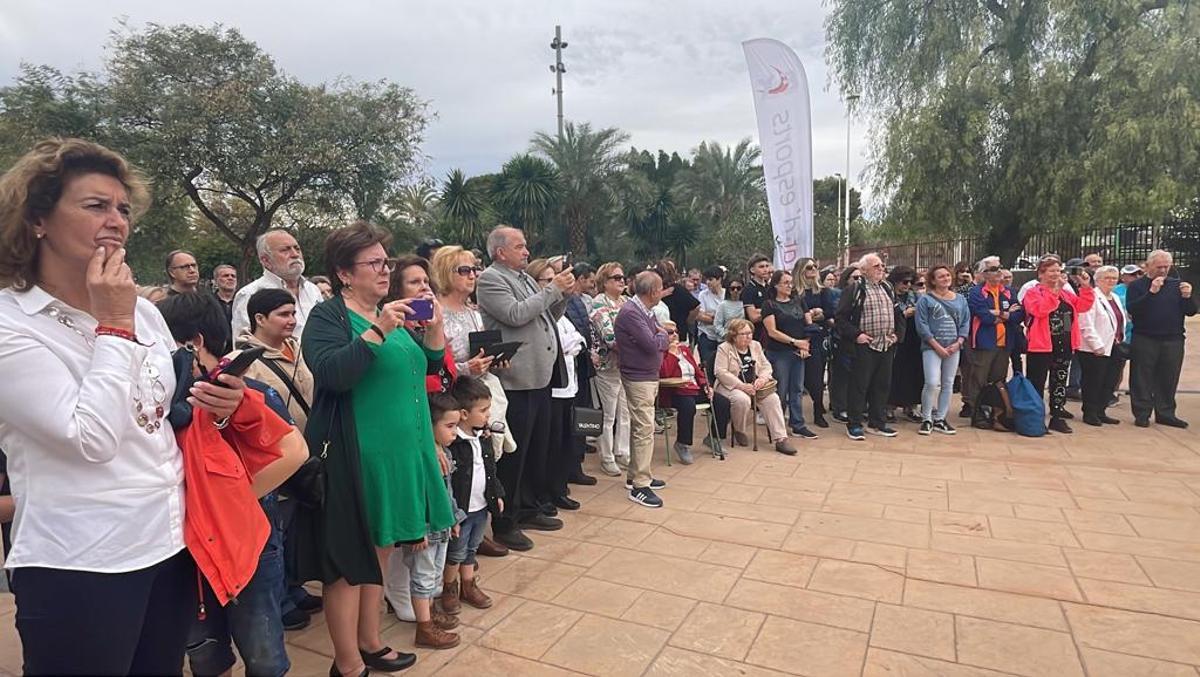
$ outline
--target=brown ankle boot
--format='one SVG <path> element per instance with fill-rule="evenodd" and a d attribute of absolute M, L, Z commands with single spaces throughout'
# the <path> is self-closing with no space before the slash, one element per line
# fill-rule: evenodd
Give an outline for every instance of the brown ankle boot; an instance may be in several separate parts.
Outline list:
<path fill-rule="evenodd" d="M 461 600 L 476 608 L 483 609 L 491 607 L 493 603 L 492 599 L 488 596 L 478 587 L 478 578 L 474 578 L 468 581 L 462 581 Z"/>
<path fill-rule="evenodd" d="M 431 619 L 435 626 L 443 630 L 451 630 L 459 626 L 460 622 L 457 617 L 446 613 L 435 604 L 431 608 Z"/>
<path fill-rule="evenodd" d="M 416 646 L 440 650 L 456 647 L 460 642 L 459 635 L 447 632 L 437 627 L 433 621 L 427 622 L 418 622 L 415 633 L 415 642 Z"/>
<path fill-rule="evenodd" d="M 441 608 L 446 614 L 453 615 L 459 614 L 461 610 L 460 595 L 460 581 L 456 580 L 452 583 L 443 583 L 443 593 L 439 599 Z"/>

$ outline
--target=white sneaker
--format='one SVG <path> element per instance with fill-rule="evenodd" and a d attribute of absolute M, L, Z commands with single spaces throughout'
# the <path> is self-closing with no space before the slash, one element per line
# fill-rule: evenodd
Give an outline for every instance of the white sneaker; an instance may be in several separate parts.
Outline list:
<path fill-rule="evenodd" d="M 616 477 L 621 475 L 622 471 L 616 463 L 612 461 L 603 461 L 600 466 L 603 473 L 608 476 Z"/>

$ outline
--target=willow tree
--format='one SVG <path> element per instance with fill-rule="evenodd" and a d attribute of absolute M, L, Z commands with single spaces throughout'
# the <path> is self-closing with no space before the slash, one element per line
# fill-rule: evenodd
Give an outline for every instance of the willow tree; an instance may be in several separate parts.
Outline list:
<path fill-rule="evenodd" d="M 1183 0 L 1100 0 L 1092 2 L 1052 2 L 1048 0 L 831 0 L 827 54 L 839 89 L 863 95 L 859 107 L 876 126 L 872 143 L 874 191 L 885 197 L 884 218 L 929 233 L 984 234 L 990 250 L 1011 260 L 1036 231 L 1062 227 L 1079 229 L 1125 221 L 1158 221 L 1196 196 L 1200 169 L 1200 11 Z"/>

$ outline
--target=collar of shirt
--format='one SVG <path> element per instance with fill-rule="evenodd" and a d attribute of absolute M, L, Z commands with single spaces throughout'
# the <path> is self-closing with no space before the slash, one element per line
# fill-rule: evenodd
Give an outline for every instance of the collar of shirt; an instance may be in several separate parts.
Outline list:
<path fill-rule="evenodd" d="M 39 313 L 49 306 L 57 303 L 66 306 L 39 286 L 34 285 L 24 292 L 5 291 L 12 294 L 22 311 L 31 316 Z"/>
<path fill-rule="evenodd" d="M 456 430 L 455 430 L 457 438 L 467 440 L 473 441 L 477 441 L 481 439 L 481 433 L 468 433 L 463 431 L 461 427 L 456 427 Z"/>
<path fill-rule="evenodd" d="M 655 318 L 653 311 L 645 305 L 642 301 L 639 296 L 633 295 L 635 296 L 630 297 L 630 301 L 636 304 L 636 306 L 644 312 L 648 317 Z"/>

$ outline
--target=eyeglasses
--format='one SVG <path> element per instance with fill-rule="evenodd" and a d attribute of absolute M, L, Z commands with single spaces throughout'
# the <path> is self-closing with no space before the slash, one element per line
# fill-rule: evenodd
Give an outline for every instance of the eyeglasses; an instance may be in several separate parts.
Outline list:
<path fill-rule="evenodd" d="M 733 335 L 736 337 L 752 336 L 754 332 L 746 331 L 741 331 L 743 332 L 738 332 Z"/>
<path fill-rule="evenodd" d="M 545 278 L 541 278 L 537 279 L 537 282 L 542 285 L 547 285 L 553 282 L 553 277 L 549 277 Z"/>
<path fill-rule="evenodd" d="M 198 270 L 198 263 L 189 263 L 170 267 L 172 270 Z"/>
<path fill-rule="evenodd" d="M 374 273 L 381 274 L 395 269 L 396 263 L 396 259 L 374 259 L 370 260 L 353 262 L 355 266 L 362 265 L 370 267 Z"/>
<path fill-rule="evenodd" d="M 455 271 L 458 275 L 466 277 L 473 274 L 477 276 L 483 271 L 483 268 L 476 266 L 460 266 L 455 269 Z"/>
<path fill-rule="evenodd" d="M 615 274 L 609 276 L 607 280 L 614 281 L 625 281 L 625 275 L 620 275 Z"/>

